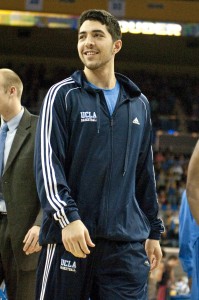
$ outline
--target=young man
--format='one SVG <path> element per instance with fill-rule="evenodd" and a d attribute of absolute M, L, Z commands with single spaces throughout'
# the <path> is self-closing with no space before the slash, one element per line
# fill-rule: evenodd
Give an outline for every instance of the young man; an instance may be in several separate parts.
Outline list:
<path fill-rule="evenodd" d="M 43 104 L 36 140 L 35 166 L 37 187 L 44 212 L 44 219 L 39 242 L 43 245 L 38 268 L 37 285 L 37 299 L 53 300 L 58 299 L 76 300 L 81 299 L 121 300 L 134 299 L 145 300 L 147 296 L 147 283 L 149 271 L 157 266 L 161 258 L 161 251 L 158 240 L 163 229 L 162 221 L 157 217 L 158 212 L 153 169 L 151 145 L 151 123 L 148 101 L 135 84 L 123 75 L 114 73 L 114 56 L 120 51 L 122 46 L 120 26 L 116 18 L 104 10 L 90 10 L 82 13 L 79 20 L 78 43 L 79 56 L 84 65 L 84 71 L 77 71 L 70 77 L 52 86 L 48 92 Z"/>
<path fill-rule="evenodd" d="M 33 169 L 34 147 L 36 126 L 38 117 L 31 114 L 21 105 L 21 97 L 23 89 L 23 83 L 17 74 L 13 71 L 9 69 L 0 69 L 0 113 L 1 117 L 0 142 L 0 285 L 4 279 L 9 300 L 20 300 L 24 299 L 33 300 L 35 297 L 35 290 L 36 270 L 38 258 L 38 252 L 41 248 L 38 243 L 39 233 L 42 216 L 40 208 L 40 202 L 37 193 Z"/>

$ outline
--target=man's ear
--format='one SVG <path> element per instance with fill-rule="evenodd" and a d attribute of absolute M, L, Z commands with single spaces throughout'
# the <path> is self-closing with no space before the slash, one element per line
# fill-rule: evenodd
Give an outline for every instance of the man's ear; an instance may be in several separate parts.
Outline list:
<path fill-rule="evenodd" d="M 17 90 L 15 86 L 11 86 L 9 90 L 11 96 L 17 93 Z"/>
<path fill-rule="evenodd" d="M 122 41 L 120 40 L 116 40 L 118 41 L 115 41 L 113 51 L 115 55 L 117 53 L 121 50 L 122 46 Z"/>

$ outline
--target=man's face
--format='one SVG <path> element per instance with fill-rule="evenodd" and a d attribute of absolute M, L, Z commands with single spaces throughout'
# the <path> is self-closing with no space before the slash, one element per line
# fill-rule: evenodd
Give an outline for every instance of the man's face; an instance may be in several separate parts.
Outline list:
<path fill-rule="evenodd" d="M 112 38 L 105 25 L 101 24 L 100 22 L 91 20 L 86 20 L 81 26 L 79 30 L 78 38 L 78 42 L 77 46 L 80 59 L 87 68 L 91 70 L 96 70 L 106 66 L 110 63 L 114 61 L 114 53 L 115 55 L 114 48 L 115 44 L 112 39 Z"/>

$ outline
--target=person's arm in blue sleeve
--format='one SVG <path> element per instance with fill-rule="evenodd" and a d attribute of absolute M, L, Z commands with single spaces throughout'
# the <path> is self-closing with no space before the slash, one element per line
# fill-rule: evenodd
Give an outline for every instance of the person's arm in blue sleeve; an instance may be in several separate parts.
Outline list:
<path fill-rule="evenodd" d="M 61 90 L 57 89 L 55 84 L 48 92 L 44 100 L 37 128 L 35 150 L 35 175 L 37 188 L 42 207 L 45 211 L 45 213 L 55 220 L 62 229 L 71 222 L 80 219 L 75 201 L 70 197 L 70 189 L 67 183 L 65 175 L 66 173 L 64 169 L 66 159 L 67 151 L 68 134 L 67 127 L 67 112 L 65 107 Z"/>
<path fill-rule="evenodd" d="M 193 222 L 193 218 L 190 210 L 186 194 L 184 190 L 182 197 L 179 214 L 179 258 L 181 262 L 182 268 L 189 278 L 192 277 L 192 270 L 193 266 L 192 265 L 192 246 L 191 242 L 192 230 L 191 230 Z"/>
<path fill-rule="evenodd" d="M 35 175 L 37 188 L 42 208 L 49 217 L 59 224 L 62 235 L 62 241 L 65 249 L 77 257 L 86 257 L 86 255 L 90 253 L 88 246 L 94 247 L 87 229 L 81 220 L 75 200 L 71 197 L 70 190 L 67 181 L 65 168 L 67 159 L 68 141 L 69 141 L 66 98 L 65 92 L 60 88 L 64 81 L 51 87 L 46 96 L 41 111 L 37 129 L 35 147 Z"/>

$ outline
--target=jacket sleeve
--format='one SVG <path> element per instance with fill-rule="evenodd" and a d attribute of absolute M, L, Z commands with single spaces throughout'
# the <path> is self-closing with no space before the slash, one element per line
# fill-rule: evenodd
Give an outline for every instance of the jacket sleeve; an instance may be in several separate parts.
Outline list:
<path fill-rule="evenodd" d="M 186 188 L 187 196 L 191 211 L 193 216 L 199 226 L 199 212 L 198 208 L 199 202 L 199 196 L 198 198 L 199 192 L 199 183 L 198 185 L 199 179 L 199 172 L 198 168 L 199 162 L 199 141 L 198 141 L 191 156 L 188 167 L 187 178 Z"/>
<path fill-rule="evenodd" d="M 136 197 L 139 205 L 141 209 L 144 213 L 150 223 L 151 229 L 149 236 L 150 239 L 154 239 L 159 240 L 162 232 L 164 232 L 164 228 L 162 220 L 158 216 L 159 207 L 157 198 L 155 176 L 153 162 L 152 139 L 152 127 L 150 115 L 150 111 L 149 104 L 144 95 L 142 100 L 145 107 L 146 115 L 145 129 L 143 134 L 142 143 L 139 155 L 138 163 L 136 173 Z"/>
<path fill-rule="evenodd" d="M 66 166 L 68 141 L 69 140 L 67 116 L 67 112 L 65 100 L 65 93 L 60 86 L 54 85 L 48 92 L 44 100 L 40 114 L 39 120 L 36 133 L 34 166 L 35 168 L 35 174 L 37 189 L 42 208 L 47 215 L 52 218 L 63 228 L 68 224 L 73 221 L 80 219 L 75 201 L 72 198 L 70 194 L 70 189 L 67 182 L 65 166 Z"/>
<path fill-rule="evenodd" d="M 35 226 L 37 226 L 41 227 L 42 221 L 42 209 L 40 209 L 38 214 L 34 223 Z"/>
<path fill-rule="evenodd" d="M 181 262 L 183 270 L 187 273 L 188 277 L 192 277 L 192 267 L 193 269 L 192 262 L 192 245 L 191 240 L 192 232 L 191 227 L 192 229 L 193 220 L 186 196 L 186 192 L 184 191 L 182 198 L 179 214 L 179 250 L 180 248 L 179 254 L 179 258 Z"/>

